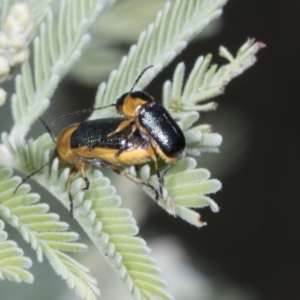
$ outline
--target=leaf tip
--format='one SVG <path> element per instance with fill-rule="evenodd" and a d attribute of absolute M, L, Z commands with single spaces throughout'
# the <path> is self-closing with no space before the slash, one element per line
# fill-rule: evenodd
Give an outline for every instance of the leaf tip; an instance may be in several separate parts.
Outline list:
<path fill-rule="evenodd" d="M 207 223 L 201 220 L 201 218 L 200 214 L 198 214 L 196 220 L 197 227 L 199 228 L 207 225 Z"/>

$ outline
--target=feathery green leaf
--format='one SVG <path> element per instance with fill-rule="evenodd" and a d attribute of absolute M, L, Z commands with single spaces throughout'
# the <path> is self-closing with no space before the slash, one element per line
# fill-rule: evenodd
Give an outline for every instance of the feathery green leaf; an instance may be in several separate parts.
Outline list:
<path fill-rule="evenodd" d="M 10 140 L 24 138 L 33 122 L 44 113 L 50 103 L 50 98 L 53 94 L 57 86 L 59 81 L 66 73 L 74 62 L 79 58 L 84 47 L 89 40 L 88 30 L 98 16 L 106 10 L 113 0 L 103 0 L 83 1 L 75 2 L 71 0 L 62 0 L 60 4 L 58 20 L 56 20 L 50 8 L 47 11 L 47 21 L 40 26 L 40 30 L 34 41 L 34 73 L 27 61 L 22 68 L 21 73 L 16 79 L 16 93 L 12 97 L 12 109 L 14 121 L 14 125 L 10 134 Z M 32 76 L 25 76 L 32 73 Z M 66 18 L 65 11 L 68 12 Z"/>
<path fill-rule="evenodd" d="M 255 55 L 265 45 L 252 39 L 248 39 L 244 45 L 239 50 L 235 58 L 233 57 L 225 47 L 221 46 L 220 49 L 220 55 L 227 59 L 229 63 L 219 67 L 215 65 L 210 65 L 212 59 L 212 55 L 207 55 L 204 59 L 203 55 L 197 59 L 193 68 L 185 84 L 183 83 L 184 71 L 185 68 L 183 63 L 179 63 L 174 73 L 173 82 L 168 81 L 164 84 L 163 101 L 164 106 L 172 112 L 193 111 L 203 111 L 214 110 L 216 106 L 215 102 L 210 102 L 200 105 L 196 105 L 196 103 L 202 102 L 223 93 L 224 87 L 235 77 L 241 74 L 248 68 L 254 64 L 256 60 Z"/>
<path fill-rule="evenodd" d="M 15 242 L 7 239 L 7 234 L 4 230 L 4 222 L 0 219 L 0 280 L 7 279 L 11 281 L 20 282 L 33 283 L 34 279 L 32 274 L 26 270 L 31 267 L 32 263 L 31 259 L 23 256 L 23 251 L 19 248 Z M 5 171 L 0 174 L 4 175 Z"/>
<path fill-rule="evenodd" d="M 95 106 L 97 107 L 111 103 L 116 100 L 118 96 L 130 89 L 136 78 L 145 67 L 153 64 L 153 68 L 149 69 L 141 79 L 138 84 L 138 88 L 143 88 L 166 66 L 178 55 L 180 54 L 190 41 L 206 27 L 211 21 L 220 16 L 222 12 L 222 8 L 225 4 L 227 0 L 219 0 L 215 1 L 207 0 L 199 0 L 183 1 L 177 0 L 173 2 L 167 2 L 163 10 L 158 13 L 155 22 L 149 25 L 148 29 L 140 34 L 137 44 L 131 47 L 127 56 L 123 57 L 119 66 L 118 71 L 113 71 L 110 75 L 107 84 L 103 83 L 99 86 L 96 98 Z M 101 117 L 115 115 L 111 110 L 99 110 L 93 112 L 91 118 L 93 119 Z"/>
<path fill-rule="evenodd" d="M 22 186 L 14 196 L 13 191 L 15 187 L 21 180 L 17 177 L 11 177 L 13 172 L 9 168 L 0 166 L 0 217 L 5 221 L 18 230 L 23 237 L 32 247 L 37 253 L 37 257 L 40 262 L 43 260 L 43 254 L 47 257 L 51 265 L 56 273 L 66 280 L 69 287 L 74 288 L 76 293 L 83 298 L 88 299 L 96 299 L 94 296 L 100 293 L 96 286 L 96 281 L 88 274 L 88 270 L 79 264 L 72 258 L 64 252 L 81 252 L 87 249 L 86 245 L 76 242 L 78 238 L 78 233 L 68 231 L 69 224 L 59 221 L 58 214 L 48 213 L 48 204 L 37 203 L 40 197 L 36 194 L 27 194 L 29 190 L 27 185 Z"/>

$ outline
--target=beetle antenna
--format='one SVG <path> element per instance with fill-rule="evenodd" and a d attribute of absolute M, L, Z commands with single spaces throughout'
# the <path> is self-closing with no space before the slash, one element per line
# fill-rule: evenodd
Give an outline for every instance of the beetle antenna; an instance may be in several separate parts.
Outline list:
<path fill-rule="evenodd" d="M 54 125 L 63 120 L 64 119 L 71 117 L 76 116 L 87 113 L 90 113 L 96 110 L 98 110 L 106 108 L 115 106 L 115 104 L 109 104 L 111 105 L 104 106 L 97 108 L 90 108 L 81 110 L 66 114 L 60 117 L 53 122 L 52 125 Z M 153 65 L 149 65 L 151 66 L 146 67 L 140 74 L 135 81 L 129 93 L 130 94 L 133 90 L 136 85 L 139 81 L 140 79 L 143 75 L 149 68 L 153 67 Z M 47 129 L 46 125 L 45 128 Z M 47 131 L 49 132 L 48 129 Z"/>
<path fill-rule="evenodd" d="M 52 133 L 49 127 L 44 120 L 43 120 L 40 116 L 39 119 L 43 125 L 46 130 L 49 134 L 54 143 L 56 144 L 56 142 Z"/>
<path fill-rule="evenodd" d="M 153 67 L 153 65 L 149 65 L 151 66 L 147 66 L 140 74 L 135 81 L 131 89 L 128 94 L 130 94 L 133 90 L 136 85 L 139 81 L 143 75 L 149 68 Z"/>
<path fill-rule="evenodd" d="M 60 117 L 53 122 L 52 125 L 54 125 L 61 121 L 62 120 L 70 117 L 77 116 L 82 114 L 89 113 L 93 112 L 93 111 L 102 109 L 115 106 L 115 104 L 109 104 L 111 105 L 104 106 L 97 108 L 90 108 L 81 110 L 66 114 Z"/>
<path fill-rule="evenodd" d="M 24 178 L 22 180 L 16 187 L 13 192 L 14 195 L 20 187 L 22 185 L 29 179 L 33 176 L 39 172 L 46 166 L 54 160 L 54 157 L 55 159 L 57 155 L 56 150 L 54 154 L 50 159 L 50 160 L 43 165 L 38 169 L 30 174 Z"/>

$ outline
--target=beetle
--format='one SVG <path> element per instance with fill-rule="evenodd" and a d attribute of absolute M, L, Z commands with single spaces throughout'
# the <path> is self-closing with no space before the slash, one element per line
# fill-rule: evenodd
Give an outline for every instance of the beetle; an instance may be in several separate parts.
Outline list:
<path fill-rule="evenodd" d="M 149 142 L 142 137 L 138 131 L 132 133 L 129 127 L 125 128 L 113 135 L 108 136 L 109 133 L 116 130 L 125 119 L 123 118 L 107 118 L 105 119 L 100 119 L 85 121 L 81 123 L 76 123 L 65 128 L 58 136 L 56 142 L 56 148 L 54 154 L 51 159 L 37 170 L 25 177 L 15 189 L 13 193 L 15 193 L 21 185 L 31 177 L 40 171 L 57 157 L 62 162 L 72 165 L 67 182 L 67 190 L 70 202 L 70 215 L 74 219 L 73 204 L 73 198 L 71 192 L 71 182 L 73 177 L 80 171 L 85 183 L 83 190 L 88 190 L 90 184 L 85 171 L 93 165 L 98 166 L 110 167 L 114 172 L 120 175 L 125 176 L 135 182 L 140 183 L 150 188 L 155 192 L 157 201 L 159 197 L 159 192 L 153 185 L 134 176 L 123 170 L 121 166 L 139 165 L 157 159 Z M 42 119 L 40 119 L 51 136 L 54 142 L 55 141 L 49 128 Z M 117 155 L 116 154 L 122 146 L 123 151 Z M 89 145 L 93 145 L 93 149 L 88 151 Z"/>
<path fill-rule="evenodd" d="M 164 175 L 170 167 L 180 156 L 184 150 L 186 145 L 184 134 L 178 125 L 165 108 L 156 102 L 153 97 L 142 91 L 137 91 L 124 94 L 116 100 L 116 108 L 118 113 L 124 115 L 126 118 L 115 130 L 107 135 L 110 137 L 127 127 L 131 127 L 131 135 L 138 131 L 145 140 L 149 142 L 157 156 L 164 160 L 167 165 L 163 171 Z M 158 170 L 157 159 L 155 159 L 155 168 L 160 184 L 160 194 L 162 197 L 163 178 Z M 125 143 L 115 155 L 120 155 L 127 145 Z"/>
<path fill-rule="evenodd" d="M 144 73 L 153 66 L 147 66 L 137 78 L 129 92 L 125 93 L 118 98 L 115 104 L 111 104 L 103 107 L 84 110 L 65 115 L 55 121 L 54 124 L 66 117 L 109 107 L 114 106 L 119 114 L 123 115 L 125 118 L 116 129 L 107 134 L 105 137 L 110 137 L 129 127 L 131 131 L 127 136 L 126 141 L 115 154 L 117 158 L 126 148 L 130 137 L 138 131 L 144 140 L 150 144 L 154 153 L 153 159 L 160 187 L 160 196 L 163 197 L 163 176 L 174 162 L 180 157 L 185 148 L 186 144 L 185 138 L 181 129 L 166 109 L 161 105 L 155 101 L 155 99 L 144 91 L 132 91 Z M 166 167 L 160 172 L 158 168 L 157 157 L 159 157 L 165 161 Z M 87 150 L 92 151 L 99 141 L 94 140 L 94 144 L 90 144 Z M 103 137 L 99 137 L 100 141 Z"/>

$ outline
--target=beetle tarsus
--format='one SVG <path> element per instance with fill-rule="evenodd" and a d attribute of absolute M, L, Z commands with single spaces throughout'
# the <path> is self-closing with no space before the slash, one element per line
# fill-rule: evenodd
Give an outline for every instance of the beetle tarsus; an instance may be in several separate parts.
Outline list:
<path fill-rule="evenodd" d="M 73 198 L 70 192 L 68 193 L 70 204 L 70 217 L 73 219 L 75 219 L 74 212 L 73 202 Z"/>
<path fill-rule="evenodd" d="M 85 187 L 81 190 L 84 191 L 89 190 L 90 184 L 90 183 L 87 177 L 84 178 L 85 183 Z"/>

